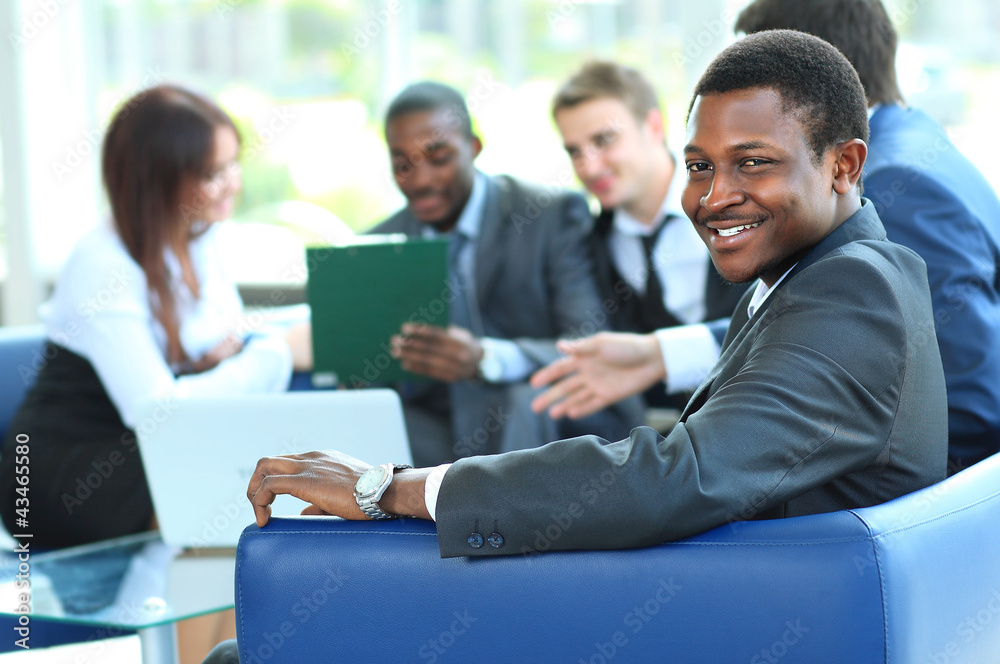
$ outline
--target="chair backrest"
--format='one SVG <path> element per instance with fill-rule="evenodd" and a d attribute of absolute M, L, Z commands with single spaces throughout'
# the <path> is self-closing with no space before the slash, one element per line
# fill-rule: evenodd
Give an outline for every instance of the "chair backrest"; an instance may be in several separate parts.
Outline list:
<path fill-rule="evenodd" d="M 38 372 L 45 362 L 44 351 L 44 328 L 40 325 L 27 325 L 29 326 L 0 327 L 0 440 L 2 440 L 13 416 L 23 399 L 27 391 L 34 383 Z"/>
<path fill-rule="evenodd" d="M 882 590 L 886 646 L 894 662 L 1000 662 L 1000 485 L 1000 453 L 977 464 L 944 481 L 881 505 L 851 511 L 868 527 L 874 547 L 870 559 L 856 561 L 859 575 L 878 576 Z"/>

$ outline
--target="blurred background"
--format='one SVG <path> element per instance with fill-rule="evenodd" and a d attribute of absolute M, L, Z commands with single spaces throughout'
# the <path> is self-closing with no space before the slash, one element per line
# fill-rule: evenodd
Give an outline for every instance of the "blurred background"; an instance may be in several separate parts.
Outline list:
<path fill-rule="evenodd" d="M 3 159 L 0 184 L 0 323 L 13 324 L 37 321 L 37 308 L 78 237 L 108 216 L 99 178 L 99 148 L 107 121 L 121 102 L 142 89 L 165 81 L 185 84 L 215 97 L 237 120 L 243 135 L 244 192 L 233 222 L 226 223 L 231 272 L 247 289 L 300 288 L 306 274 L 299 267 L 303 243 L 334 242 L 351 231 L 363 231 L 403 204 L 390 176 L 380 118 L 390 99 L 410 81 L 433 77 L 464 91 L 485 146 L 478 165 L 488 173 L 506 172 L 543 183 L 578 188 L 547 109 L 558 84 L 589 57 L 613 58 L 641 68 L 656 84 L 668 118 L 671 147 L 683 144 L 683 113 L 696 78 L 715 54 L 733 40 L 732 23 L 746 0 L 118 0 L 5 0 L 0 14 L 0 150 Z M 902 38 L 898 67 L 904 95 L 944 124 L 955 142 L 996 187 L 1000 184 L 1000 135 L 994 123 L 1000 99 L 1000 4 L 994 0 L 883 0 Z"/>

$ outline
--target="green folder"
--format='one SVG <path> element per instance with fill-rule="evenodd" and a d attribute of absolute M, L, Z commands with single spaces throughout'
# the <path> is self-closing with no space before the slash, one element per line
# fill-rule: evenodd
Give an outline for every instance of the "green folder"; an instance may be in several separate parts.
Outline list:
<path fill-rule="evenodd" d="M 449 303 L 456 296 L 448 281 L 447 240 L 408 239 L 402 234 L 360 236 L 350 245 L 309 248 L 306 256 L 308 271 L 307 296 L 311 309 L 313 356 L 314 360 L 313 383 L 318 386 L 337 384 L 347 387 L 362 387 L 408 380 L 428 380 L 422 376 L 405 371 L 390 353 L 390 338 L 399 332 L 404 322 L 411 321 L 447 327 L 450 319 Z"/>

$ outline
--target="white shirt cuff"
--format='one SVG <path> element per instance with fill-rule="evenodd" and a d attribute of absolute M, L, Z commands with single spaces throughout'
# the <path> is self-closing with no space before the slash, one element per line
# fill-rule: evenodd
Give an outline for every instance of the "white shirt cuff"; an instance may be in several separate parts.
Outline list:
<path fill-rule="evenodd" d="M 436 505 L 442 482 L 447 470 L 453 465 L 449 463 L 440 465 L 431 470 L 425 481 L 425 504 L 432 520 L 436 521 Z"/>
<path fill-rule="evenodd" d="M 537 367 L 535 363 L 530 360 L 516 343 L 507 339 L 489 338 L 481 338 L 480 342 L 484 347 L 488 347 L 501 362 L 503 369 L 499 382 L 517 382 L 525 380 Z"/>
<path fill-rule="evenodd" d="M 703 324 L 694 324 L 656 330 L 655 334 L 661 350 L 667 377 L 666 384 L 668 394 L 695 390 L 707 376 L 719 358 L 721 350 L 709 328 Z"/>

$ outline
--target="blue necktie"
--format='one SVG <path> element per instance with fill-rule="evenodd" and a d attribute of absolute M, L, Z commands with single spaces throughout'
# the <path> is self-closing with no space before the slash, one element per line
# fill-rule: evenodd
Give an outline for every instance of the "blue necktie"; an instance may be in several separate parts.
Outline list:
<path fill-rule="evenodd" d="M 456 288 L 456 296 L 451 305 L 451 320 L 452 324 L 468 329 L 472 329 L 472 317 L 469 298 L 474 296 L 472 279 L 463 265 L 462 254 L 470 239 L 457 229 L 451 233 L 448 255 L 449 263 L 449 276 Z"/>

